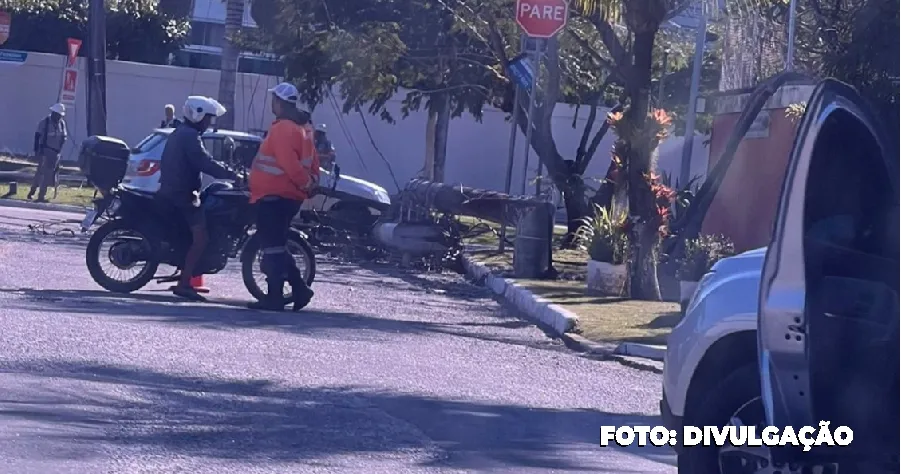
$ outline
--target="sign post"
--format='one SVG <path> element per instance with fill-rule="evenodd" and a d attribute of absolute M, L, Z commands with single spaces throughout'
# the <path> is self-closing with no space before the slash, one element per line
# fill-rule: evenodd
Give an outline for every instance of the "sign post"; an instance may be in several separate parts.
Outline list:
<path fill-rule="evenodd" d="M 73 38 L 68 38 L 67 43 L 67 54 L 66 63 L 63 72 L 63 78 L 59 98 L 59 102 L 69 106 L 74 106 L 76 102 L 79 73 L 77 66 L 77 58 L 82 42 L 81 40 Z"/>
<path fill-rule="evenodd" d="M 514 82 L 514 89 L 513 108 L 511 120 L 511 131 L 509 144 L 508 159 L 506 168 L 504 193 L 509 195 L 511 191 L 512 179 L 512 174 L 514 162 L 516 138 L 518 134 L 519 107 L 520 97 L 524 88 L 531 87 L 532 83 L 531 75 L 533 74 L 532 70 L 524 53 L 510 60 L 508 64 L 509 71 L 508 72 Z M 503 213 L 499 235 L 498 251 L 502 252 L 505 251 L 507 220 L 507 213 L 505 208 Z M 526 39 L 523 35 L 521 39 L 520 49 L 522 50 Z"/>
<path fill-rule="evenodd" d="M 10 34 L 11 28 L 11 16 L 8 12 L 0 11 L 0 45 L 3 45 L 8 39 Z"/>
<path fill-rule="evenodd" d="M 531 149 L 531 141 L 533 130 L 534 111 L 537 99 L 538 79 L 541 63 L 547 44 L 547 40 L 553 38 L 566 27 L 568 16 L 568 0 L 517 0 L 515 18 L 525 34 L 522 49 L 532 51 L 534 67 L 529 97 L 529 107 L 527 123 L 523 180 L 520 194 L 525 194 L 529 156 Z M 537 168 L 537 176 L 541 174 L 540 156 Z M 540 194 L 540 180 L 536 185 L 536 194 Z"/>

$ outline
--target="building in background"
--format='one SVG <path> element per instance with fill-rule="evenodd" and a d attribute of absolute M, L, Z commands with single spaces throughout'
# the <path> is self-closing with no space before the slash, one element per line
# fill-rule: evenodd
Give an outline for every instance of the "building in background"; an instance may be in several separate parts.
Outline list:
<path fill-rule="evenodd" d="M 225 25 L 225 2 L 221 0 L 192 0 L 193 4 L 191 11 L 191 30 L 185 46 L 182 50 L 172 55 L 171 64 L 177 66 L 205 69 L 220 69 L 221 56 Z M 239 59 L 238 72 L 261 74 L 271 76 L 284 76 L 284 64 L 276 57 L 272 55 L 247 53 L 242 53 Z M 250 0 L 245 0 L 245 9 L 243 23 L 244 28 L 253 28 L 257 27 L 250 14 Z"/>

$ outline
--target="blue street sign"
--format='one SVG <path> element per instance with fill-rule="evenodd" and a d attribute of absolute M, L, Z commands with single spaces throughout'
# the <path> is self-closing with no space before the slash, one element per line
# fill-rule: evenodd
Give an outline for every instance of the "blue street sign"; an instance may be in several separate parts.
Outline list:
<path fill-rule="evenodd" d="M 0 49 L 0 64 L 7 64 L 20 65 L 24 63 L 27 58 L 27 52 L 22 51 L 8 50 L 4 50 Z"/>
<path fill-rule="evenodd" d="M 526 54 L 521 54 L 509 61 L 509 65 L 508 67 L 510 75 L 519 87 L 523 88 L 531 94 L 534 74 L 534 70 L 531 59 Z"/>

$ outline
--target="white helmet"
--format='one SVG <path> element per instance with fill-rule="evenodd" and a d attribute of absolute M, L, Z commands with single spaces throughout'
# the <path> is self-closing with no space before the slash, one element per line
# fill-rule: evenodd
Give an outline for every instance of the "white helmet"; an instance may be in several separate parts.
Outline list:
<path fill-rule="evenodd" d="M 57 103 L 52 105 L 49 109 L 52 112 L 57 113 L 62 116 L 66 115 L 65 114 L 65 106 L 61 103 Z"/>
<path fill-rule="evenodd" d="M 327 126 L 324 124 L 317 124 L 315 127 L 315 131 L 317 131 L 325 133 L 327 132 Z"/>
<path fill-rule="evenodd" d="M 186 101 L 183 107 L 183 116 L 189 121 L 195 123 L 199 122 L 207 115 L 211 115 L 215 117 L 219 117 L 226 113 L 226 108 L 213 98 L 202 96 L 189 96 Z"/>

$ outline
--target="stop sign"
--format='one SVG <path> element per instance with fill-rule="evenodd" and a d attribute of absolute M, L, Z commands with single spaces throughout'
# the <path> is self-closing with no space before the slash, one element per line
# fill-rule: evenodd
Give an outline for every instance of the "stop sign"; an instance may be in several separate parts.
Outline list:
<path fill-rule="evenodd" d="M 517 0 L 516 7 L 516 21 L 529 36 L 540 38 L 552 38 L 565 27 L 568 15 L 568 4 L 566 0 Z"/>

